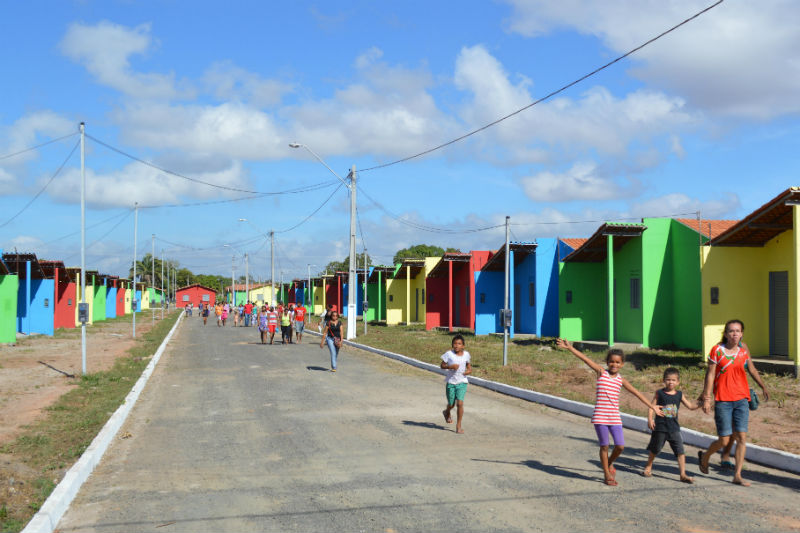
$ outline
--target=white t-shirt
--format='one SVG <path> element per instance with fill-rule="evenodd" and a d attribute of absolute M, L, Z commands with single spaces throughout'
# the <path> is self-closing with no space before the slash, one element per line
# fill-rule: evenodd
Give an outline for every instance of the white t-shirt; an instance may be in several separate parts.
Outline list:
<path fill-rule="evenodd" d="M 468 380 L 464 373 L 466 370 L 466 366 L 470 361 L 470 355 L 468 351 L 463 351 L 461 356 L 457 355 L 451 350 L 442 355 L 441 360 L 450 365 L 456 363 L 459 365 L 457 370 L 449 369 L 446 371 L 445 382 L 452 384 L 468 383 Z"/>

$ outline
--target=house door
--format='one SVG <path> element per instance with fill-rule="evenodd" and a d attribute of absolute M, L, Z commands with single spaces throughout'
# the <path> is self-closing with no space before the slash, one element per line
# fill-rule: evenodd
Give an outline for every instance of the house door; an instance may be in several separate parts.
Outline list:
<path fill-rule="evenodd" d="M 415 317 L 414 321 L 417 322 L 419 321 L 419 293 L 420 289 L 416 287 L 415 292 Z"/>
<path fill-rule="evenodd" d="M 520 306 L 521 299 L 521 288 L 519 284 L 514 284 L 514 303 L 513 310 L 514 324 L 515 332 L 521 332 L 521 304 Z"/>
<path fill-rule="evenodd" d="M 454 299 L 452 313 L 453 314 L 452 323 L 454 327 L 459 327 L 459 320 L 461 312 L 460 303 L 460 291 L 458 286 L 453 287 L 453 293 Z"/>
<path fill-rule="evenodd" d="M 789 355 L 789 294 L 788 271 L 776 271 L 774 272 L 769 272 L 769 346 L 771 355 Z"/>

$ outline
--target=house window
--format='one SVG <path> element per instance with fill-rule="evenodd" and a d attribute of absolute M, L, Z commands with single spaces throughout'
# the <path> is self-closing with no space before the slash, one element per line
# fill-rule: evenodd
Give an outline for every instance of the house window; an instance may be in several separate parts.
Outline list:
<path fill-rule="evenodd" d="M 183 295 L 182 297 L 182 301 L 187 302 L 188 302 L 190 298 L 189 295 Z"/>
<path fill-rule="evenodd" d="M 434 301 L 434 294 L 430 293 L 432 294 L 429 294 L 429 303 L 433 303 Z"/>
<path fill-rule="evenodd" d="M 535 284 L 533 283 L 529 283 L 529 306 L 531 307 L 535 307 Z"/>
<path fill-rule="evenodd" d="M 68 306 L 72 306 L 72 299 L 68 299 Z"/>
<path fill-rule="evenodd" d="M 719 288 L 717 287 L 711 287 L 710 292 L 711 304 L 715 304 L 713 305 L 719 304 Z"/>
<path fill-rule="evenodd" d="M 425 290 L 423 287 L 422 292 L 422 302 L 425 302 Z"/>
<path fill-rule="evenodd" d="M 486 294 L 484 293 L 480 293 L 480 295 L 479 299 L 481 304 L 485 304 L 486 300 Z"/>
<path fill-rule="evenodd" d="M 567 304 L 571 304 L 573 300 L 573 294 L 571 290 L 567 290 L 565 294 L 565 301 Z"/>
<path fill-rule="evenodd" d="M 640 278 L 630 278 L 630 305 L 631 309 L 639 309 L 641 305 L 641 301 Z"/>
<path fill-rule="evenodd" d="M 49 307 L 49 299 L 45 298 L 44 301 L 44 307 L 47 308 Z"/>
<path fill-rule="evenodd" d="M 207 302 L 211 301 L 210 300 L 210 295 L 206 294 L 203 294 L 202 297 L 202 301 Z"/>
<path fill-rule="evenodd" d="M 393 300 L 393 295 L 389 295 L 389 301 L 392 302 Z"/>

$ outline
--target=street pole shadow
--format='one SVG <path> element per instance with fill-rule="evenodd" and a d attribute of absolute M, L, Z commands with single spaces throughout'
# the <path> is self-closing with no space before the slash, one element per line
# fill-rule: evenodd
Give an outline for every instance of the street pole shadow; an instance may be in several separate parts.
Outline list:
<path fill-rule="evenodd" d="M 571 468 L 567 468 L 556 465 L 547 465 L 535 460 L 525 460 L 517 462 L 481 459 L 472 458 L 472 461 L 495 463 L 500 464 L 519 465 L 538 470 L 548 474 L 573 479 L 578 479 L 595 482 L 602 482 L 601 476 L 594 476 L 590 477 L 579 472 L 595 472 L 595 470 L 590 470 Z"/>
<path fill-rule="evenodd" d="M 430 429 L 447 430 L 444 426 L 435 423 L 429 422 L 421 422 L 406 420 L 401 421 L 404 425 L 411 426 L 420 427 Z"/>
<path fill-rule="evenodd" d="M 329 369 L 325 368 L 326 367 L 314 366 L 306 366 L 307 370 L 312 371 L 321 371 L 328 372 Z"/>

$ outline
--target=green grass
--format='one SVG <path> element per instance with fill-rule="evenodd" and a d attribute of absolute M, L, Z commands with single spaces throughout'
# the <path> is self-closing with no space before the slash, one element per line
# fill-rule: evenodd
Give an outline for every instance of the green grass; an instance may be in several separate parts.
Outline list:
<path fill-rule="evenodd" d="M 140 337 L 125 357 L 118 358 L 110 370 L 86 375 L 76 379 L 77 387 L 62 396 L 57 402 L 47 409 L 47 414 L 43 419 L 28 427 L 23 434 L 13 442 L 3 447 L 0 452 L 13 454 L 16 458 L 41 473 L 40 477 L 32 481 L 35 492 L 26 512 L 16 513 L 6 510 L 4 519 L 0 512 L 0 531 L 18 531 L 40 507 L 55 486 L 52 480 L 56 476 L 55 472 L 72 465 L 86 449 L 109 418 L 121 404 L 159 346 L 179 317 L 180 312 L 173 312 L 149 331 Z"/>

